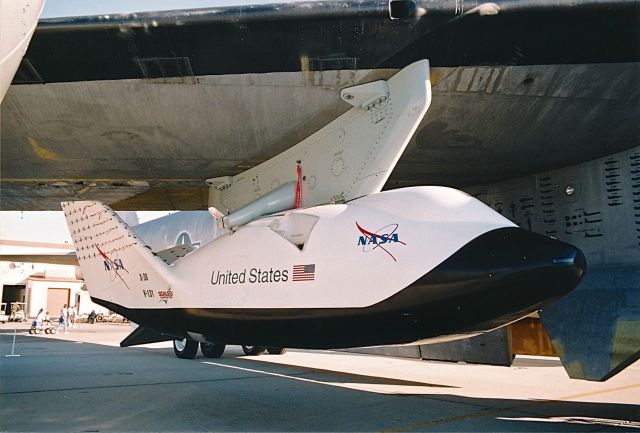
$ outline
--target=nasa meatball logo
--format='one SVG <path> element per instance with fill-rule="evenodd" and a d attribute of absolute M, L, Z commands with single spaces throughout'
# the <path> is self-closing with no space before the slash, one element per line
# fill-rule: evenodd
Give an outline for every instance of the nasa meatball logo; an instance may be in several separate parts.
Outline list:
<path fill-rule="evenodd" d="M 114 255 L 109 256 L 96 245 L 95 246 L 99 254 L 103 260 L 104 271 L 109 273 L 110 281 L 115 281 L 116 278 L 120 279 L 125 286 L 129 289 L 129 287 L 124 280 L 120 274 L 120 271 L 125 271 L 126 273 L 130 273 L 124 266 L 123 262 L 118 256 L 117 251 L 113 253 Z"/>
<path fill-rule="evenodd" d="M 375 231 L 371 231 L 364 228 L 356 221 L 356 227 L 361 234 L 358 238 L 357 245 L 362 247 L 363 252 L 382 251 L 386 253 L 393 261 L 397 261 L 395 257 L 390 250 L 395 245 L 406 245 L 406 243 L 401 240 L 398 231 L 399 225 L 394 223 L 386 225 Z"/>

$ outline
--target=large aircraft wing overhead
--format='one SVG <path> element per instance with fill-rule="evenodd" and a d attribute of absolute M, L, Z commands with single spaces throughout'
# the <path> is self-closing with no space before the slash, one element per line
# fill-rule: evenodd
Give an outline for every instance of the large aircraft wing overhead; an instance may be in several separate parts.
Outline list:
<path fill-rule="evenodd" d="M 207 180 L 211 186 L 209 204 L 222 211 L 234 211 L 285 183 L 298 179 L 301 186 L 301 207 L 307 207 L 330 202 L 345 201 L 381 191 L 388 178 L 431 103 L 431 88 L 428 60 L 422 60 L 407 67 L 387 81 L 382 80 L 347 88 L 341 91 L 341 98 L 354 107 L 306 139 L 286 151 L 263 163 L 236 176 Z"/>
<path fill-rule="evenodd" d="M 484 4 L 475 0 L 352 0 L 261 2 L 257 5 L 214 4 L 209 8 L 156 11 L 134 10 L 141 3 L 110 11 L 115 2 L 102 2 L 93 10 L 87 1 L 77 16 L 43 15 L 2 105 L 1 176 L 2 210 L 55 210 L 61 200 L 101 200 L 120 210 L 207 209 L 206 178 L 234 176 L 281 153 L 346 112 L 348 106 L 339 97 L 339 89 L 391 77 L 396 71 L 424 58 L 430 61 L 434 98 L 427 121 L 422 123 L 390 178 L 387 187 L 440 183 L 460 187 L 511 178 L 579 163 L 633 147 L 638 115 L 638 2 L 634 0 L 498 0 Z"/>

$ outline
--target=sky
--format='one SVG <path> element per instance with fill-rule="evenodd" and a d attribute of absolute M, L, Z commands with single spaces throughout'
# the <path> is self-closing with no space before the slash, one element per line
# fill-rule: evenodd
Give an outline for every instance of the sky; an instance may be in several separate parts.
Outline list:
<path fill-rule="evenodd" d="M 0 214 L 0 239 L 5 240 L 14 240 L 57 243 L 71 243 L 71 239 L 67 227 L 62 211 L 32 211 L 28 212 L 16 211 L 2 211 Z M 145 211 L 137 213 L 139 222 L 142 223 L 172 213 L 165 211 Z M 24 252 L 23 248 L 0 245 L 0 252 L 7 254 L 14 252 Z"/>
<path fill-rule="evenodd" d="M 57 18 L 62 17 L 96 15 L 137 12 L 205 8 L 256 4 L 279 3 L 289 3 L 298 2 L 304 0 L 138 0 L 134 1 L 130 0 L 103 0 L 99 1 L 79 0 L 45 0 L 45 7 L 41 18 Z"/>

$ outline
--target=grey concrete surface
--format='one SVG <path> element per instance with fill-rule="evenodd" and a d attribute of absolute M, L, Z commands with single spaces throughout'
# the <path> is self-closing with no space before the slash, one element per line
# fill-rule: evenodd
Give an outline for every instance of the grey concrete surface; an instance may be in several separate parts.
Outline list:
<path fill-rule="evenodd" d="M 29 336 L 24 325 L 18 331 L 15 350 L 20 357 L 5 357 L 11 350 L 13 324 L 0 325 L 0 431 L 385 431 L 629 431 L 640 427 L 640 364 L 636 363 L 609 382 L 593 383 L 568 379 L 557 359 L 529 357 L 517 358 L 512 368 L 423 361 L 339 352 L 291 350 L 282 356 L 245 357 L 238 347 L 230 347 L 222 359 L 177 359 L 167 343 L 124 349 L 113 346 L 130 331 L 126 324 L 83 324 L 66 334 L 51 336 Z"/>

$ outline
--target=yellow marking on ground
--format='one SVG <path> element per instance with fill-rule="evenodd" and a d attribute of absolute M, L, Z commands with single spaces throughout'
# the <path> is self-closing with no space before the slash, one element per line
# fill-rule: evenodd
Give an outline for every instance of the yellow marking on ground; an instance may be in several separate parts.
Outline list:
<path fill-rule="evenodd" d="M 27 140 L 31 146 L 35 154 L 40 158 L 46 160 L 55 160 L 59 159 L 58 155 L 54 152 L 41 146 L 34 137 L 27 137 Z"/>
<path fill-rule="evenodd" d="M 416 430 L 422 430 L 439 425 L 462 421 L 494 415 L 502 412 L 515 411 L 527 408 L 549 405 L 559 402 L 608 393 L 634 388 L 640 388 L 640 384 L 634 384 L 619 387 L 587 392 L 560 397 L 552 400 L 537 400 L 532 402 L 520 404 L 508 407 L 484 409 L 474 412 L 468 414 L 439 419 L 422 423 L 403 426 L 396 428 L 382 431 L 381 433 L 395 433 Z"/>
<path fill-rule="evenodd" d="M 539 402 L 545 404 L 552 403 L 559 400 L 569 400 L 601 394 L 620 391 L 628 389 L 636 388 L 640 388 L 640 384 L 636 383 L 637 384 L 633 384 L 611 388 L 595 391 L 591 391 L 572 395 L 561 397 L 556 400 L 543 401 Z"/>

